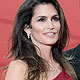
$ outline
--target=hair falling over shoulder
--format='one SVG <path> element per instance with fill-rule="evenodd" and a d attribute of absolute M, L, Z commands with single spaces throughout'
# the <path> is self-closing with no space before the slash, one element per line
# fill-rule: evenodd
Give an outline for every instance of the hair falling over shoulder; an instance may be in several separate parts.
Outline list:
<path fill-rule="evenodd" d="M 38 57 L 37 52 L 35 48 L 35 46 L 38 50 L 39 48 L 34 44 L 33 44 L 30 38 L 28 40 L 28 37 L 26 33 L 24 32 L 24 28 L 25 24 L 30 25 L 31 19 L 32 18 L 35 7 L 40 4 L 45 4 L 43 3 L 47 4 L 50 3 L 54 6 L 58 13 L 60 18 L 61 29 L 60 30 L 59 39 L 56 44 L 53 45 L 52 50 L 54 59 L 60 64 L 62 68 L 66 70 L 66 71 L 70 76 L 73 80 L 77 80 L 77 77 L 75 72 L 72 66 L 66 58 L 65 58 L 63 53 L 62 52 L 62 51 L 66 45 L 67 40 L 69 37 L 69 32 L 66 20 L 62 9 L 57 0 L 24 0 L 20 7 L 19 8 L 16 15 L 14 24 L 14 28 L 12 33 L 12 37 L 9 39 L 12 41 L 12 45 L 8 53 L 8 54 L 11 53 L 11 56 L 10 54 L 9 58 L 14 56 L 14 60 L 15 60 L 19 59 L 24 61 L 26 64 L 27 66 L 28 64 L 28 75 L 27 77 L 25 73 L 25 80 L 48 80 L 43 78 L 45 77 L 46 79 L 47 75 L 48 67 L 44 64 L 47 63 L 46 61 L 39 56 Z M 31 28 L 30 26 L 29 28 Z"/>

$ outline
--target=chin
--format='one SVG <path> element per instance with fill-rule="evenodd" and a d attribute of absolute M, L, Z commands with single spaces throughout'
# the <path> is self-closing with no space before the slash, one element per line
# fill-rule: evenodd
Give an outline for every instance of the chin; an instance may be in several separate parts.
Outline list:
<path fill-rule="evenodd" d="M 57 42 L 57 40 L 55 41 L 47 41 L 45 44 L 49 46 L 51 46 Z"/>

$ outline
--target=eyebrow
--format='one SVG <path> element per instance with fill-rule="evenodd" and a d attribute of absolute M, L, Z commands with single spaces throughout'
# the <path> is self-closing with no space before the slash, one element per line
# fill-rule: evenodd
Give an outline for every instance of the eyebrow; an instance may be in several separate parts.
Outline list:
<path fill-rule="evenodd" d="M 39 16 L 35 18 L 40 18 L 40 17 L 44 18 L 48 18 L 45 16 Z"/>
<path fill-rule="evenodd" d="M 57 14 L 55 15 L 51 16 L 53 17 L 60 16 Z"/>
<path fill-rule="evenodd" d="M 35 18 L 40 18 L 40 17 L 44 18 L 48 18 L 45 16 L 39 16 Z M 51 17 L 54 17 L 58 16 L 60 15 L 56 14 Z"/>

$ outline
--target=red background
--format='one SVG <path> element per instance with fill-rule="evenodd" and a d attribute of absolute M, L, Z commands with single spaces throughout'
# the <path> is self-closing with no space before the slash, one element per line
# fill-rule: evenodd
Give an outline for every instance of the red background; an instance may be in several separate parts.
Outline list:
<path fill-rule="evenodd" d="M 1 0 L 0 3 L 0 67 L 3 67 L 7 65 L 11 60 L 12 59 L 6 60 L 5 61 L 4 57 L 7 53 L 8 51 L 7 47 L 7 43 L 11 33 L 13 25 L 14 19 L 15 16 L 19 6 L 23 1 L 24 0 Z M 58 0 L 62 7 L 66 17 L 70 31 L 70 37 L 71 35 L 70 43 L 68 49 L 73 48 L 79 44 L 80 42 L 80 13 L 79 0 Z M 1 74 L 3 71 L 4 70 L 0 70 L 0 75 L 0 80 L 3 80 L 1 75 L 4 75 L 2 74 Z"/>

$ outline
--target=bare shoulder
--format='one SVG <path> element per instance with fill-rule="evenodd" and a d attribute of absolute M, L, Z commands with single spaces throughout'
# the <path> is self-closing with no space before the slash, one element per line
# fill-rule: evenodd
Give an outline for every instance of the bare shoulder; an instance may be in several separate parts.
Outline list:
<path fill-rule="evenodd" d="M 22 67 L 26 68 L 27 66 L 25 62 L 21 60 L 14 60 L 16 61 L 12 61 L 9 65 L 9 67 L 14 66 L 20 68 L 24 68 Z"/>
<path fill-rule="evenodd" d="M 16 61 L 12 61 L 9 65 L 6 75 L 5 80 L 24 80 L 24 77 L 25 73 L 28 69 L 28 68 L 25 62 L 21 60 L 14 60 Z"/>

